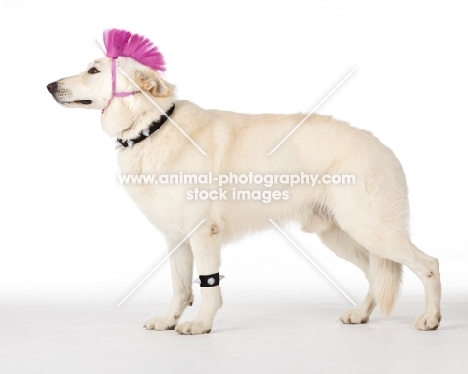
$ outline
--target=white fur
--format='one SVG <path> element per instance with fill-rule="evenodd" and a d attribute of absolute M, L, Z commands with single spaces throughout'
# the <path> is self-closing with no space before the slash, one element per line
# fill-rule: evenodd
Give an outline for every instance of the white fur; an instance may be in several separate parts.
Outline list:
<path fill-rule="evenodd" d="M 408 210 L 407 189 L 404 172 L 393 152 L 367 131 L 360 130 L 327 116 L 313 115 L 271 156 L 267 155 L 290 130 L 304 118 L 304 114 L 284 115 L 261 114 L 253 115 L 203 109 L 188 101 L 174 101 L 174 87 L 166 82 L 155 72 L 128 58 L 119 58 L 119 66 L 147 92 L 164 111 L 176 102 L 176 108 L 171 118 L 207 153 L 206 157 L 169 122 L 147 139 L 131 148 L 120 148 L 117 152 L 119 165 L 123 174 L 175 174 L 181 172 L 195 174 L 252 173 L 261 174 L 354 174 L 357 182 L 353 185 L 281 186 L 271 187 L 289 191 L 289 199 L 266 203 L 255 201 L 187 201 L 185 192 L 195 186 L 171 185 L 127 185 L 128 192 L 145 215 L 165 235 L 169 251 L 202 220 L 207 220 L 171 257 L 171 265 L 174 297 L 166 316 L 151 319 L 144 325 L 148 329 L 163 330 L 176 328 L 181 334 L 199 334 L 209 332 L 222 301 L 219 287 L 201 288 L 202 302 L 199 315 L 195 320 L 176 325 L 186 306 L 192 303 L 192 271 L 194 259 L 199 274 L 208 275 L 219 271 L 221 247 L 248 233 L 272 228 L 269 218 L 280 224 L 298 222 L 304 231 L 317 233 L 325 245 L 338 255 L 357 265 L 367 276 L 370 286 L 366 299 L 357 309 L 344 312 L 340 318 L 345 323 L 365 323 L 377 303 L 386 314 L 390 313 L 397 296 L 400 280 L 401 264 L 406 265 L 422 280 L 426 295 L 426 309 L 414 326 L 421 330 L 432 330 L 438 327 L 440 319 L 440 296 L 441 290 L 437 259 L 427 256 L 411 243 L 407 228 Z M 162 114 L 141 93 L 127 98 L 114 98 L 102 116 L 102 127 L 109 135 L 124 139 L 133 138 Z M 66 96 L 64 106 L 104 109 L 111 95 L 110 59 L 102 58 L 89 65 L 99 68 L 100 73 L 91 75 L 85 72 L 77 76 L 60 80 L 56 99 Z M 119 73 L 116 91 L 130 91 L 135 88 Z M 85 106 L 73 100 L 93 100 L 92 104 Z M 229 189 L 243 186 L 224 186 Z M 266 189 L 260 185 L 255 189 Z"/>

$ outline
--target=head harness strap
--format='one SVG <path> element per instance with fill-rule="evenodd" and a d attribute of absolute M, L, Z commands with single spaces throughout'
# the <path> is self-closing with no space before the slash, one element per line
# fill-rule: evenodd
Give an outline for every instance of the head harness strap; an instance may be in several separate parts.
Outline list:
<path fill-rule="evenodd" d="M 112 95 L 108 102 L 106 106 L 102 111 L 103 112 L 108 108 L 111 102 L 114 97 L 127 97 L 135 94 L 139 92 L 139 91 L 120 92 L 116 92 L 116 76 L 117 72 L 116 63 L 117 58 L 111 58 L 111 64 L 112 84 Z"/>

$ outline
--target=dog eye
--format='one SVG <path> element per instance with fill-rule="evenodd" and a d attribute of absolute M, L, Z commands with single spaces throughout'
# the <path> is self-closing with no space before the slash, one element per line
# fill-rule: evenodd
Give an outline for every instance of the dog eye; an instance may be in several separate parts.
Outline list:
<path fill-rule="evenodd" d="M 100 71 L 94 67 L 93 67 L 89 69 L 88 72 L 89 74 L 93 74 L 100 73 Z"/>

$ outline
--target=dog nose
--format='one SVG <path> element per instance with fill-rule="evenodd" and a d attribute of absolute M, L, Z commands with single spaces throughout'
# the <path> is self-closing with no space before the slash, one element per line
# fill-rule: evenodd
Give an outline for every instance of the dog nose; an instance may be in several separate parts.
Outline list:
<path fill-rule="evenodd" d="M 53 82 L 47 85 L 47 87 L 48 91 L 52 94 L 56 92 L 58 88 L 58 84 L 57 82 Z"/>

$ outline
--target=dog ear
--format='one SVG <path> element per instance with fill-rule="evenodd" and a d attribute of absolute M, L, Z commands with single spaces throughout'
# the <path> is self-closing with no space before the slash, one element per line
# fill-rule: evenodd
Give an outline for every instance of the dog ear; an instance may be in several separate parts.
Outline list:
<path fill-rule="evenodd" d="M 168 86 L 156 71 L 149 69 L 137 72 L 137 82 L 142 89 L 150 92 L 153 96 L 158 97 L 166 97 L 170 95 L 171 91 Z"/>

